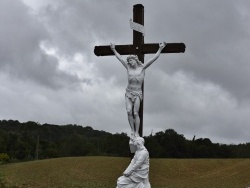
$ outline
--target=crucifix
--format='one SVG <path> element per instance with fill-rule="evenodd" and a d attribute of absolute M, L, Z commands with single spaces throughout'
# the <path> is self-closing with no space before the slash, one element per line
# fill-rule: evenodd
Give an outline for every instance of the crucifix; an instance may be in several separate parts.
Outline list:
<path fill-rule="evenodd" d="M 143 136 L 143 101 L 144 81 L 145 69 L 155 61 L 161 53 L 185 53 L 185 43 L 166 43 L 164 42 L 160 44 L 154 43 L 144 43 L 144 32 L 142 31 L 144 27 L 144 5 L 138 4 L 134 5 L 133 12 L 133 22 L 131 21 L 135 28 L 133 28 L 133 44 L 125 45 L 115 45 L 113 44 L 105 46 L 95 46 L 94 53 L 98 56 L 104 56 L 115 55 L 122 63 L 128 71 L 128 78 L 129 84 L 126 90 L 126 107 L 127 109 L 129 122 L 132 130 L 134 130 L 134 133 L 140 135 L 131 135 L 134 136 Z M 144 54 L 151 54 L 156 53 L 155 57 L 148 61 L 149 62 L 144 66 Z M 127 58 L 127 64 L 121 57 L 121 55 L 132 55 Z M 142 68 L 139 68 L 139 73 L 134 70 L 133 66 L 137 66 Z M 137 65 L 133 65 L 133 59 L 139 63 Z M 137 115 L 137 110 L 140 112 Z M 136 125 L 131 125 L 134 123 Z M 139 109 L 136 108 L 139 106 Z M 139 64 L 142 63 L 142 65 Z"/>

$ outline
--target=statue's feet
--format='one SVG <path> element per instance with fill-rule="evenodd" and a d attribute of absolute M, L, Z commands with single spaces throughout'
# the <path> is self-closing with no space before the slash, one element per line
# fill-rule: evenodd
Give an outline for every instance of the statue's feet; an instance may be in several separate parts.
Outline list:
<path fill-rule="evenodd" d="M 139 137 L 139 135 L 136 131 L 135 133 L 135 137 Z"/>
<path fill-rule="evenodd" d="M 135 137 L 135 133 L 133 132 L 131 132 L 131 138 L 134 138 Z"/>

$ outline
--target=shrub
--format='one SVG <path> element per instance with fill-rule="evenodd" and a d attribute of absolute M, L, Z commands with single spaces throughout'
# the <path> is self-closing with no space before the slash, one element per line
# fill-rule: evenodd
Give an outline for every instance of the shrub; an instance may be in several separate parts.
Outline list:
<path fill-rule="evenodd" d="M 0 153 L 0 165 L 2 163 L 6 163 L 10 162 L 10 158 L 8 154 L 6 153 Z"/>

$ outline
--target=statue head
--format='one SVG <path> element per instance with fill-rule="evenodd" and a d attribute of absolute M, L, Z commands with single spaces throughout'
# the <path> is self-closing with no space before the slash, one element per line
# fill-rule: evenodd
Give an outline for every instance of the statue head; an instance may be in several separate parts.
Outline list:
<path fill-rule="evenodd" d="M 138 148 L 139 145 L 139 147 L 144 146 L 145 140 L 144 142 L 144 138 L 143 138 L 139 136 L 135 138 L 134 142 L 135 146 L 136 144 Z"/>
<path fill-rule="evenodd" d="M 127 57 L 127 59 L 128 65 L 132 66 L 130 62 L 131 59 L 136 61 L 136 62 L 138 66 L 142 66 L 142 63 L 139 59 L 137 55 L 131 55 Z"/>

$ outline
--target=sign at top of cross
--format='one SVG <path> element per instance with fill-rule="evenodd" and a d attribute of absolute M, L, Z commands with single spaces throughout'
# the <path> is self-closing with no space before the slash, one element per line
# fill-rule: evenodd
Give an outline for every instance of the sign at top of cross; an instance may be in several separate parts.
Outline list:
<path fill-rule="evenodd" d="M 134 30 L 143 34 L 144 37 L 145 35 L 145 29 L 143 25 L 133 22 L 131 18 L 130 20 L 130 28 Z"/>
<path fill-rule="evenodd" d="M 144 83 L 145 69 L 147 68 L 159 57 L 160 53 L 184 53 L 186 48 L 184 43 L 148 43 L 144 44 L 144 32 L 140 31 L 143 29 L 139 25 L 144 26 L 144 8 L 142 4 L 134 5 L 133 12 L 133 22 L 131 22 L 133 30 L 133 44 L 123 45 L 114 45 L 114 44 L 103 46 L 95 46 L 94 53 L 98 56 L 102 56 L 115 55 L 118 59 L 124 66 L 127 70 L 128 76 L 128 86 L 126 90 L 125 96 L 126 102 L 126 109 L 128 114 L 128 118 L 132 133 L 132 136 L 136 136 L 139 134 L 141 137 L 143 133 L 143 99 Z M 144 54 L 149 54 L 152 53 L 156 53 L 153 58 L 148 61 L 144 64 Z M 127 59 L 127 61 L 123 60 L 121 55 L 130 55 Z"/>

